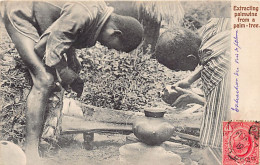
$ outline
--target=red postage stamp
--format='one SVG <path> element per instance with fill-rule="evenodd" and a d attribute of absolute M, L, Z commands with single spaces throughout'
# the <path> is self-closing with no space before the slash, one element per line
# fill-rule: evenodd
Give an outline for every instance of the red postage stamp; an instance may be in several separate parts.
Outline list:
<path fill-rule="evenodd" d="M 223 122 L 223 150 L 222 155 L 223 153 L 222 161 L 223 159 L 223 165 L 254 165 L 259 164 L 259 135 L 260 123 L 258 122 L 253 122 L 235 121 L 231 121 L 229 122 Z"/>

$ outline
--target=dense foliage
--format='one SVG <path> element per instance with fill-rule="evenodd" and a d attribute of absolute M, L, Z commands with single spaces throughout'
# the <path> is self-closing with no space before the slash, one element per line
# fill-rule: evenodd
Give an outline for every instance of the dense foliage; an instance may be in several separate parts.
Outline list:
<path fill-rule="evenodd" d="M 0 87 L 1 103 L 0 124 L 1 134 L 1 138 L 16 142 L 18 144 L 23 142 L 25 135 L 25 105 L 26 107 L 25 101 L 29 91 L 30 87 L 31 80 L 29 74 L 29 73 L 24 64 L 19 57 L 17 52 L 7 36 L 1 36 L 1 39 L 4 39 L 5 43 L 1 43 L 1 50 L 4 50 L 1 56 L 1 63 L 0 67 L 1 73 L 0 81 L 1 89 Z"/>
<path fill-rule="evenodd" d="M 142 106 L 155 106 L 157 102 L 161 102 L 160 94 L 166 84 L 175 82 L 181 78 L 184 74 L 174 74 L 174 72 L 161 65 L 154 59 L 152 59 L 150 54 L 144 54 L 139 49 L 130 54 L 116 51 L 117 50 L 110 50 L 98 44 L 93 48 L 79 51 L 79 56 L 82 60 L 83 68 L 81 72 L 81 77 L 83 77 L 85 82 L 85 87 L 83 95 L 81 98 L 82 101 L 88 104 L 116 109 L 133 110 L 137 110 Z"/>

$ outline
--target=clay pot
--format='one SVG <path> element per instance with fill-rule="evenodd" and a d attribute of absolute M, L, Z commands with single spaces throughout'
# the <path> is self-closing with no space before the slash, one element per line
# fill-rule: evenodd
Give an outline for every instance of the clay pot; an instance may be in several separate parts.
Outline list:
<path fill-rule="evenodd" d="M 161 118 L 163 117 L 166 111 L 163 109 L 159 109 L 155 108 L 157 109 L 151 108 L 149 109 L 145 109 L 144 112 L 146 117 Z"/>
<path fill-rule="evenodd" d="M 151 145 L 159 145 L 170 138 L 173 134 L 174 130 L 174 128 L 168 121 L 163 118 L 164 111 L 160 109 L 146 109 L 145 112 L 146 116 L 141 118 L 136 119 L 133 124 L 133 131 L 135 136 L 141 141 L 146 144 Z"/>
<path fill-rule="evenodd" d="M 167 85 L 169 86 L 166 86 L 163 92 L 165 93 L 162 95 L 162 100 L 168 104 L 173 104 L 176 100 L 181 94 L 179 93 L 174 89 L 172 89 L 171 85 Z"/>

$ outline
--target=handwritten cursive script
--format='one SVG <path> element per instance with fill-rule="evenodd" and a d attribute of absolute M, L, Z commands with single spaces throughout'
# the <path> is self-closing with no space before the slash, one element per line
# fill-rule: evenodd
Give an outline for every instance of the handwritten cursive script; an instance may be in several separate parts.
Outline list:
<path fill-rule="evenodd" d="M 239 108 L 238 110 L 239 106 L 239 84 L 238 86 L 239 82 L 238 84 L 238 79 L 237 77 L 235 83 L 234 87 L 236 92 L 235 91 L 236 95 L 235 93 L 234 106 L 230 108 L 232 109 L 230 110 L 233 110 L 237 112 L 239 112 Z"/>
<path fill-rule="evenodd" d="M 233 73 L 235 76 L 235 85 L 234 83 L 233 88 L 235 88 L 235 99 L 233 99 L 234 103 L 233 101 L 234 105 L 231 108 L 231 110 L 233 110 L 237 112 L 239 112 L 239 49 L 241 49 L 240 45 L 239 47 L 238 35 L 238 31 L 237 29 L 234 37 L 233 38 L 234 40 L 233 44 L 235 45 L 234 52 L 235 52 L 234 57 L 234 61 L 236 65 L 235 66 L 235 72 Z"/>

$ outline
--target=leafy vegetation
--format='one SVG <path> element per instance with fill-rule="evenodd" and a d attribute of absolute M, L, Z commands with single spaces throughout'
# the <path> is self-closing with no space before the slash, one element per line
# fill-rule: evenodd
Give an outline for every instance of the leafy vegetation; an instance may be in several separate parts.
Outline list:
<path fill-rule="evenodd" d="M 1 100 L 0 126 L 1 132 L 1 138 L 18 143 L 18 144 L 24 142 L 25 132 L 25 101 L 29 91 L 30 87 L 31 80 L 28 71 L 18 55 L 18 54 L 14 47 L 10 41 L 7 36 L 1 36 L 1 41 L 6 41 L 0 44 L 3 51 L 5 50 L 4 54 L 1 54 L 1 63 L 0 67 L 1 73 L 1 80 L 0 84 L 1 86 L 0 90 Z"/>
<path fill-rule="evenodd" d="M 83 68 L 81 72 L 81 77 L 84 78 L 85 84 L 84 92 L 81 100 L 87 104 L 121 110 L 137 110 L 142 106 L 156 106 L 157 102 L 161 102 L 160 93 L 167 84 L 175 82 L 180 79 L 183 75 L 176 76 L 173 71 L 170 70 L 160 64 L 154 59 L 152 59 L 150 54 L 145 54 L 139 49 L 131 54 L 120 52 L 113 50 L 108 50 L 107 48 L 98 44 L 93 48 L 79 51 L 79 56 L 82 60 Z"/>

